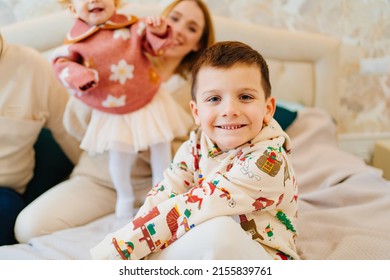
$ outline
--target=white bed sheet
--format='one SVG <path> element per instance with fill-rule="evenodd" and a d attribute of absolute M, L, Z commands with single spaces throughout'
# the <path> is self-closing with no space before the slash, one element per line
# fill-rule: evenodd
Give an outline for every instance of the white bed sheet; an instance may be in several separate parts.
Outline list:
<path fill-rule="evenodd" d="M 298 240 L 298 247 L 301 258 L 314 260 L 335 259 L 346 259 L 350 260 L 365 259 L 390 259 L 390 182 L 381 177 L 381 171 L 365 164 L 362 160 L 339 149 L 337 145 L 335 126 L 328 114 L 318 109 L 310 108 L 303 108 L 298 114 L 297 118 L 287 131 L 293 140 L 292 158 L 297 175 L 300 191 L 298 229 L 300 234 Z M 90 259 L 89 250 L 104 238 L 106 234 L 115 230 L 124 225 L 126 221 L 116 219 L 114 215 L 110 215 L 82 227 L 60 231 L 49 235 L 32 239 L 28 244 L 21 244 L 0 247 L 0 259 Z"/>

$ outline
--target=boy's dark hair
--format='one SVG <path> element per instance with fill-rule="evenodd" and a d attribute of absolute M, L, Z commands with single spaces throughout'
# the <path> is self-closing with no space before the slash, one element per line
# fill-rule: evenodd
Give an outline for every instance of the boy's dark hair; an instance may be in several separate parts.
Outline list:
<path fill-rule="evenodd" d="M 206 67 L 223 68 L 227 69 L 237 64 L 254 65 L 258 66 L 261 74 L 261 83 L 265 93 L 266 98 L 270 97 L 271 93 L 271 85 L 270 83 L 268 66 L 265 60 L 261 54 L 249 46 L 241 42 L 235 41 L 222 41 L 224 42 L 219 42 L 209 47 L 203 51 L 201 55 L 192 68 L 192 75 L 193 79 L 191 91 L 192 100 L 196 101 L 197 76 L 201 68 Z"/>

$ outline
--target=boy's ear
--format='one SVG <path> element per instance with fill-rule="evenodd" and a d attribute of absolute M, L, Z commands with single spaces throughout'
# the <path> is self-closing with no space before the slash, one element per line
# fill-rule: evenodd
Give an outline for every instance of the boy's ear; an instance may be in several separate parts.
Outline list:
<path fill-rule="evenodd" d="M 190 107 L 192 114 L 193 117 L 196 125 L 200 126 L 200 119 L 198 113 L 198 109 L 195 101 L 191 100 L 190 103 Z"/>
<path fill-rule="evenodd" d="M 276 102 L 275 97 L 271 96 L 266 101 L 266 113 L 264 119 L 264 123 L 268 124 L 272 119 L 274 115 L 276 108 Z"/>

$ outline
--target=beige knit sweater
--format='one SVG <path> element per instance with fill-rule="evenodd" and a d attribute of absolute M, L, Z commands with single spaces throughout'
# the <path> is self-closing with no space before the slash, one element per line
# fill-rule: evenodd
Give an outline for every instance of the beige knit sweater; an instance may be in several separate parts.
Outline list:
<path fill-rule="evenodd" d="M 43 126 L 50 129 L 54 137 L 71 161 L 76 163 L 80 154 L 79 143 L 72 137 L 66 133 L 62 123 L 62 118 L 69 94 L 60 84 L 55 77 L 50 64 L 35 50 L 24 46 L 8 44 L 3 40 L 3 50 L 0 60 L 0 185 L 11 187 L 20 193 L 24 192 L 26 185 L 33 175 L 34 161 L 34 151 L 33 146 Z"/>

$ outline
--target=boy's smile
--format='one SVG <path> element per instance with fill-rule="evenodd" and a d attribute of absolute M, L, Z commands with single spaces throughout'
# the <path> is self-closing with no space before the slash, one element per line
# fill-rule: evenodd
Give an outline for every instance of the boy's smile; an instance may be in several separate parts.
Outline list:
<path fill-rule="evenodd" d="M 271 119 L 273 115 L 275 104 L 275 100 L 272 96 L 266 100 L 264 91 L 261 82 L 262 77 L 259 70 L 256 66 L 243 64 L 237 64 L 232 67 L 226 68 L 217 68 L 208 66 L 200 69 L 198 75 L 196 96 L 197 102 L 191 101 L 191 108 L 196 124 L 201 126 L 204 133 L 222 150 L 234 149 L 252 140 L 261 130 L 264 123 L 268 123 Z"/>
<path fill-rule="evenodd" d="M 231 124 L 229 125 L 217 125 L 216 127 L 218 128 L 230 130 L 235 130 L 243 127 L 244 126 L 246 125 L 238 124 Z"/>

